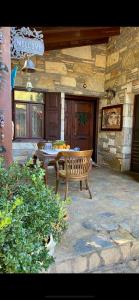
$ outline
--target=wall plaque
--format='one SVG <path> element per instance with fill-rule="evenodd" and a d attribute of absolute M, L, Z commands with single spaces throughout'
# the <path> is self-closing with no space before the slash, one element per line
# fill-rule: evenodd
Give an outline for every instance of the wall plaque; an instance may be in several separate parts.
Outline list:
<path fill-rule="evenodd" d="M 23 58 L 27 55 L 31 56 L 34 55 L 43 55 L 44 53 L 44 47 L 43 36 L 42 31 L 36 31 L 36 29 L 31 30 L 29 27 L 25 28 L 25 27 L 20 28 L 12 27 L 11 30 L 11 58 L 14 59 L 19 59 Z"/>

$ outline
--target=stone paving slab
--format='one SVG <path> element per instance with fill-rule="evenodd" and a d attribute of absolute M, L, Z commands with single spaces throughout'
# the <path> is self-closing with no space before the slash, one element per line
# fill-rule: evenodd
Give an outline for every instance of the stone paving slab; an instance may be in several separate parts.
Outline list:
<path fill-rule="evenodd" d="M 106 266 L 98 268 L 96 271 L 89 271 L 89 273 L 139 273 L 139 256 L 138 258 L 132 259 L 131 259 L 128 261 L 116 264 L 115 264 L 112 266 L 108 267 Z"/>
<path fill-rule="evenodd" d="M 55 256 L 55 263 L 48 271 L 48 273 L 70 273 L 95 272 L 97 269 L 123 263 L 136 257 L 139 253 L 139 175 L 136 179 L 129 174 L 124 174 L 105 168 L 95 168 L 94 166 L 89 175 L 89 184 L 91 188 L 93 199 L 89 199 L 88 191 L 84 190 L 80 192 L 79 183 L 69 183 L 69 195 L 72 200 L 71 204 L 67 207 L 69 216 L 69 225 L 68 229 L 63 236 L 61 243 L 56 247 Z M 55 186 L 55 178 L 53 170 L 51 168 L 49 176 L 49 183 L 51 186 Z M 62 182 L 59 192 L 62 198 L 64 198 L 63 190 L 65 186 Z"/>

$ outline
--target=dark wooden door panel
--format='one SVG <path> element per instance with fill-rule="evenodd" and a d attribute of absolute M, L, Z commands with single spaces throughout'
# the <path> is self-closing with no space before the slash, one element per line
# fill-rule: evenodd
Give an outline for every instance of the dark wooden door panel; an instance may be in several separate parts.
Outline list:
<path fill-rule="evenodd" d="M 46 95 L 46 99 L 47 103 L 46 104 L 49 110 L 52 110 L 57 111 L 58 107 L 59 107 L 60 97 L 60 93 L 56 93 L 50 92 L 52 93 L 47 93 Z"/>
<path fill-rule="evenodd" d="M 135 98 L 134 115 L 133 133 L 132 138 L 132 146 L 131 163 L 131 170 L 137 172 L 139 172 L 139 96 L 138 94 Z"/>
<path fill-rule="evenodd" d="M 53 140 L 58 139 L 60 138 L 59 125 L 59 117 L 57 112 L 49 111 L 49 113 L 47 115 L 47 124 L 48 124 L 46 128 L 46 135 L 48 140 Z"/>
<path fill-rule="evenodd" d="M 65 103 L 65 125 L 64 123 L 65 129 L 65 139 L 67 143 L 69 143 L 72 148 L 76 147 L 80 147 L 81 151 L 82 150 L 92 149 L 93 145 L 93 131 L 94 109 L 94 105 L 92 101 L 68 100 L 66 100 Z"/>
<path fill-rule="evenodd" d="M 92 103 L 90 102 L 86 102 L 72 101 L 72 117 L 73 115 L 72 122 L 72 127 L 73 129 L 71 133 L 71 146 L 74 147 L 79 146 L 81 150 L 91 149 L 92 147 L 93 133 L 92 128 L 93 130 L 93 122 L 92 117 L 93 119 L 92 110 Z"/>
<path fill-rule="evenodd" d="M 56 93 L 50 92 L 52 93 L 46 93 L 46 99 L 45 118 L 45 136 L 46 140 L 53 140 L 60 139 L 61 118 L 61 95 L 60 93 Z"/>

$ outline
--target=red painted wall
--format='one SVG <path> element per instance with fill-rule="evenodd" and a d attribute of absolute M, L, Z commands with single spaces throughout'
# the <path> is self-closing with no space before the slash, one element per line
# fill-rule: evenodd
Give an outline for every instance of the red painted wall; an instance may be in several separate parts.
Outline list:
<path fill-rule="evenodd" d="M 0 57 L 0 61 L 1 61 L 6 64 L 9 70 L 9 72 L 1 72 L 2 78 L 2 82 L 0 85 L 0 111 L 3 111 L 4 115 L 5 123 L 4 129 L 0 129 L 0 145 L 2 145 L 6 148 L 6 152 L 4 156 L 5 156 L 7 165 L 11 163 L 12 161 L 12 113 L 11 92 L 11 64 L 10 43 L 10 27 L 1 27 L 0 30 L 3 34 L 3 42 L 0 46 L 1 53 Z M 1 134 L 2 130 L 4 134 L 4 138 L 5 139 L 1 140 Z"/>

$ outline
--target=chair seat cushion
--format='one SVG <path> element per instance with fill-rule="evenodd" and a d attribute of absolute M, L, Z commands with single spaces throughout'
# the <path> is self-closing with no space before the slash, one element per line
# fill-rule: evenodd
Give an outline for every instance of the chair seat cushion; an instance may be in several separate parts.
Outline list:
<path fill-rule="evenodd" d="M 68 170 L 66 174 L 66 170 L 59 170 L 58 172 L 59 176 L 65 178 L 66 176 L 70 179 L 72 180 L 73 179 L 77 180 L 75 179 L 79 180 L 82 179 L 80 180 L 87 178 L 87 173 L 82 175 L 80 174 L 81 175 L 76 174 L 78 175 L 74 174 L 72 176 L 71 172 L 68 172 Z"/>
<path fill-rule="evenodd" d="M 59 170 L 59 176 L 66 177 L 66 171 L 64 170 Z"/>

